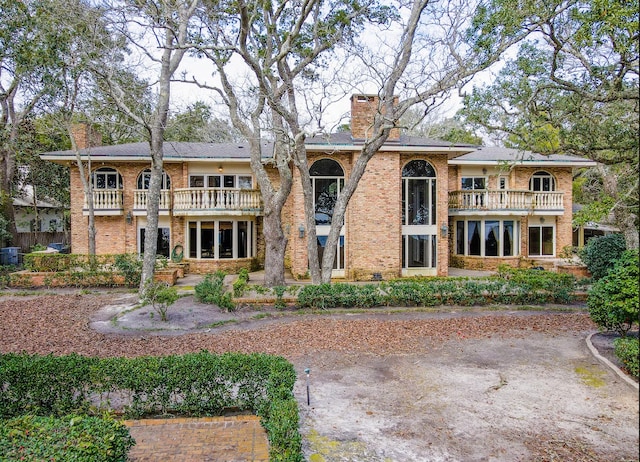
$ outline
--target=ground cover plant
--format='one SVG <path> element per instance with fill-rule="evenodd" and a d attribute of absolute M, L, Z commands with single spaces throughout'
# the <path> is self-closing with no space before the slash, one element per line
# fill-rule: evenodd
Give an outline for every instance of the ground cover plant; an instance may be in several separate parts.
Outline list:
<path fill-rule="evenodd" d="M 292 392 L 296 376 L 292 365 L 282 358 L 261 354 L 246 355 L 235 353 L 216 355 L 203 351 L 199 353 L 158 357 L 120 358 L 104 358 L 86 357 L 74 354 L 65 356 L 12 354 L 1 355 L 0 382 L 4 390 L 0 398 L 0 419 L 6 419 L 2 428 L 21 426 L 19 418 L 26 416 L 41 416 L 50 419 L 66 419 L 69 414 L 80 416 L 94 415 L 111 409 L 111 398 L 117 395 L 124 403 L 120 409 L 126 417 L 139 418 L 148 415 L 177 414 L 191 416 L 220 415 L 227 409 L 246 410 L 254 412 L 261 417 L 270 442 L 270 459 L 281 461 L 301 461 L 301 439 L 298 429 L 298 408 Z M 0 446 L 13 444 L 15 432 L 2 430 Z M 113 434 L 119 447 L 127 445 L 127 435 Z M 37 426 L 64 425 L 55 421 L 36 419 Z M 46 440 L 36 438 L 31 443 L 37 446 L 46 445 Z M 107 420 L 95 423 L 96 428 L 110 424 Z M 84 458 L 83 460 L 123 460 L 117 459 Z M 55 457 L 57 445 L 46 458 Z"/>

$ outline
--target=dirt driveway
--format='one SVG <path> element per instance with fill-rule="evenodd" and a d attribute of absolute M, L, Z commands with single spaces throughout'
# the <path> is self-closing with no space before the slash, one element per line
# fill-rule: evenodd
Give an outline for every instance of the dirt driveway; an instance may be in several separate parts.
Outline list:
<path fill-rule="evenodd" d="M 212 352 L 235 351 L 280 354 L 294 363 L 300 377 L 294 390 L 299 403 L 305 456 L 310 462 L 331 461 L 621 461 L 638 460 L 639 436 L 638 392 L 597 361 L 586 347 L 585 337 L 595 329 L 584 312 L 488 311 L 464 311 L 453 308 L 440 312 L 375 312 L 280 317 L 266 313 L 244 312 L 223 315 L 217 310 L 181 298 L 181 305 L 169 310 L 169 324 L 162 324 L 148 312 L 134 310 L 120 316 L 113 304 L 125 305 L 127 295 L 79 295 L 0 298 L 0 350 L 63 354 L 73 352 L 98 356 L 176 354 L 206 349 Z M 308 407 L 304 369 L 310 368 L 310 405 Z"/>

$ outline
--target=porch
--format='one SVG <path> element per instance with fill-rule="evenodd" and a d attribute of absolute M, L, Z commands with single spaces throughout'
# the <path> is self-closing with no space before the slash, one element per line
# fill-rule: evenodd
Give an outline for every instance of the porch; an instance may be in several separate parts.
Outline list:
<path fill-rule="evenodd" d="M 171 211 L 172 215 L 183 216 L 208 215 L 261 215 L 263 211 L 262 197 L 259 190 L 231 188 L 181 188 L 173 190 L 162 190 L 159 199 L 159 211 L 161 215 L 168 215 Z M 112 189 L 96 190 L 92 191 L 94 215 L 113 216 L 124 215 L 124 197 L 127 191 Z M 138 216 L 145 216 L 147 212 L 147 206 L 148 190 L 135 189 L 133 193 L 133 201 L 132 214 Z M 88 202 L 85 197 L 83 212 L 87 216 L 89 212 Z"/>
<path fill-rule="evenodd" d="M 505 214 L 560 215 L 564 214 L 564 192 L 544 192 L 524 190 L 459 190 L 449 192 L 449 215 L 473 214 L 492 214 L 496 215 Z"/>

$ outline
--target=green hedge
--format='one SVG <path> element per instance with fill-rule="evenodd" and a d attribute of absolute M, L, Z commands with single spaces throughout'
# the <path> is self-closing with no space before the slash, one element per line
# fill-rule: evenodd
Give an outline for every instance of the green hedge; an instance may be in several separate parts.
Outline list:
<path fill-rule="evenodd" d="M 18 417 L 0 422 L 0 453 L 2 460 L 29 461 L 41 461 L 50 460 L 88 462 L 120 462 L 126 460 L 128 451 L 134 444 L 128 430 L 123 424 L 108 416 L 100 417 L 72 415 L 59 418 L 27 415 Z"/>
<path fill-rule="evenodd" d="M 638 378 L 640 374 L 639 355 L 639 338 L 625 337 L 623 338 L 618 338 L 614 340 L 614 350 L 615 354 L 622 362 L 629 373 Z"/>
<path fill-rule="evenodd" d="M 505 268 L 500 269 L 497 275 L 486 278 L 424 278 L 402 279 L 376 284 L 367 284 L 361 285 L 341 283 L 304 286 L 298 293 L 298 306 L 302 308 L 322 309 L 340 307 L 414 306 L 463 305 L 461 306 L 484 305 L 495 303 L 519 304 L 569 303 L 575 299 L 576 281 L 573 275 L 546 271 Z"/>
<path fill-rule="evenodd" d="M 123 409 L 125 416 L 132 418 L 170 413 L 193 416 L 221 415 L 227 409 L 249 410 L 260 416 L 270 441 L 271 460 L 302 461 L 297 405 L 292 393 L 296 377 L 293 366 L 282 358 L 260 354 L 245 355 L 234 353 L 215 355 L 203 352 L 178 356 L 127 358 L 89 358 L 73 354 L 68 356 L 8 354 L 0 356 L 0 383 L 4 387 L 0 398 L 0 417 L 7 419 L 29 414 L 51 416 L 94 412 L 111 409 L 110 398 L 115 395 L 124 402 Z"/>

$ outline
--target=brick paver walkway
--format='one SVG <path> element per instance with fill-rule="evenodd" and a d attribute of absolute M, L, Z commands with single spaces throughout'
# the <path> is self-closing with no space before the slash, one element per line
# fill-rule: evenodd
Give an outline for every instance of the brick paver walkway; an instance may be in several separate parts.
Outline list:
<path fill-rule="evenodd" d="M 129 452 L 129 460 L 137 462 L 175 461 L 184 462 L 199 462 L 208 461 L 237 462 L 244 461 L 265 462 L 269 460 L 267 435 L 261 425 L 257 416 L 248 415 L 239 416 L 191 418 L 128 420 L 124 422 L 136 442 Z"/>

